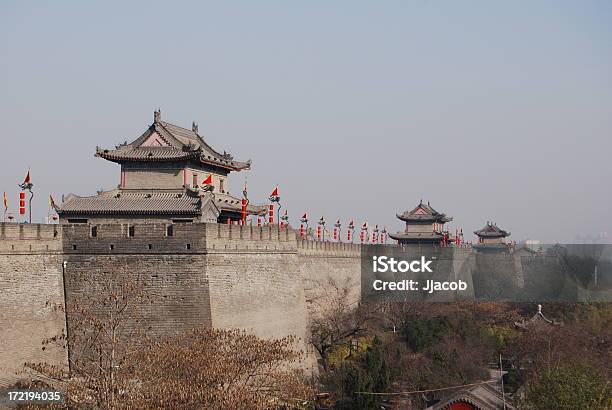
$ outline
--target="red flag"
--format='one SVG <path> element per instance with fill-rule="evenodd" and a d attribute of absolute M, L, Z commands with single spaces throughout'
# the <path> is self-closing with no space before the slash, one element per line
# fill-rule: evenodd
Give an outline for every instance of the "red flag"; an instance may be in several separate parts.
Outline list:
<path fill-rule="evenodd" d="M 307 217 L 307 213 L 304 213 L 304 214 L 301 219 L 309 219 Z"/>
<path fill-rule="evenodd" d="M 212 185 L 213 181 L 212 180 L 212 174 L 209 174 L 209 175 L 203 182 L 204 185 Z"/>
<path fill-rule="evenodd" d="M 8 200 L 6 192 L 4 192 L 3 202 L 5 210 L 5 213 L 8 209 Z"/>
<path fill-rule="evenodd" d="M 278 187 L 277 187 L 272 191 L 271 196 L 271 197 L 275 197 L 279 196 L 279 194 Z"/>
<path fill-rule="evenodd" d="M 28 172 L 26 176 L 22 185 L 24 185 L 29 184 L 31 180 L 30 176 L 30 172 L 28 169 Z"/>

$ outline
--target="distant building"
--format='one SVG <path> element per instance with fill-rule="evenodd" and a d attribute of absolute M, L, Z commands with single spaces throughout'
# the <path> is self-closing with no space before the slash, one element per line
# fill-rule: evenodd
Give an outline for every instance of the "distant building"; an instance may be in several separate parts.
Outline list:
<path fill-rule="evenodd" d="M 528 239 L 523 242 L 524 247 L 536 252 L 542 251 L 542 242 L 539 240 Z"/>
<path fill-rule="evenodd" d="M 523 330 L 539 330 L 547 328 L 553 326 L 558 326 L 562 324 L 554 320 L 549 319 L 543 314 L 542 309 L 542 305 L 538 303 L 538 310 L 530 319 L 519 322 L 514 322 L 515 326 Z"/>
<path fill-rule="evenodd" d="M 193 122 L 191 130 L 161 120 L 161 111 L 155 111 L 153 124 L 139 137 L 130 143 L 126 142 L 111 149 L 97 148 L 95 156 L 119 164 L 121 168 L 119 184 L 116 189 L 100 192 L 96 196 L 82 197 L 71 194 L 67 196 L 58 211 L 61 223 L 79 223 L 98 222 L 109 223 L 127 221 L 150 222 L 218 222 L 237 221 L 241 219 L 241 199 L 229 194 L 228 175 L 232 172 L 250 169 L 251 163 L 234 160 L 229 153 L 220 153 L 207 144 L 198 132 L 198 125 Z M 263 214 L 266 207 L 248 205 L 247 214 Z M 202 184 L 210 175 L 212 180 L 210 184 Z"/>
<path fill-rule="evenodd" d="M 443 213 L 439 213 L 430 206 L 429 201 L 426 205 L 421 201 L 414 209 L 395 216 L 405 222 L 405 231 L 388 235 L 393 239 L 397 240 L 399 244 L 439 244 L 445 240 L 449 241 L 448 233 L 444 231 L 444 224 L 453 220 Z"/>
<path fill-rule="evenodd" d="M 426 408 L 426 410 L 515 410 L 516 408 L 502 393 L 499 383 L 484 383 L 471 386 L 452 391 L 445 397 L 437 403 L 431 406 Z"/>
<path fill-rule="evenodd" d="M 500 228 L 493 222 L 487 222 L 485 226 L 479 230 L 473 232 L 478 238 L 478 243 L 472 247 L 478 251 L 493 251 L 508 250 L 509 247 L 505 240 L 506 237 L 510 236 L 510 232 L 504 230 Z"/>

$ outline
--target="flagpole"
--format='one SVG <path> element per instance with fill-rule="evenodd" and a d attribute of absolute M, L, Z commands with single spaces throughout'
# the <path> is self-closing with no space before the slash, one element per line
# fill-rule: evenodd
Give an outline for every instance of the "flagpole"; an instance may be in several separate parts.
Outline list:
<path fill-rule="evenodd" d="M 32 200 L 34 196 L 34 194 L 31 188 L 33 187 L 31 185 L 29 189 L 28 189 L 31 195 L 29 201 L 29 222 L 31 225 L 32 221 Z"/>
<path fill-rule="evenodd" d="M 34 196 L 34 191 L 33 193 L 32 189 L 34 185 L 31 183 L 30 174 L 30 170 L 28 170 L 28 173 L 23 183 L 19 185 L 22 190 L 22 191 L 27 190 L 30 192 L 31 196 L 30 195 L 29 206 L 29 222 L 31 225 L 32 221 L 32 200 Z"/>
<path fill-rule="evenodd" d="M 274 203 L 275 201 L 278 205 L 277 212 L 278 213 L 277 218 L 277 222 L 280 227 L 280 210 L 282 207 L 280 203 L 280 197 L 278 194 L 278 184 L 275 189 L 273 191 L 269 198 L 270 204 L 273 210 L 274 208 Z M 270 224 L 273 224 L 274 220 L 274 218 L 272 215 L 272 221 L 269 221 Z"/>

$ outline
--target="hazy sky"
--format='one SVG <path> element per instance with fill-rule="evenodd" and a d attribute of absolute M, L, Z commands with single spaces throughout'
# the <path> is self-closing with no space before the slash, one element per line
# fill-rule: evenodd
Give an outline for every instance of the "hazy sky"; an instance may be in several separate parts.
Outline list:
<path fill-rule="evenodd" d="M 248 173 L 251 200 L 263 202 L 277 183 L 293 223 L 305 210 L 314 218 L 367 220 L 395 231 L 403 228 L 394 213 L 413 208 L 421 198 L 455 218 L 450 227 L 463 227 L 468 239 L 489 219 L 513 233 L 513 240 L 571 241 L 577 235 L 612 234 L 612 163 L 612 1 L 438 1 L 367 2 L 109 2 L 1 2 L 0 7 L 0 114 L 2 140 L 0 190 L 8 193 L 13 212 L 17 205 L 18 185 L 30 165 L 36 192 L 35 221 L 46 215 L 48 193 L 59 199 L 63 193 L 91 194 L 118 185 L 119 166 L 93 157 L 96 145 L 107 147 L 138 137 L 152 121 L 154 109 L 161 107 L 163 119 L 189 128 L 193 119 L 215 149 L 229 151 L 239 160 L 253 159 L 253 170 Z M 240 194 L 244 172 L 231 178 L 231 192 Z"/>

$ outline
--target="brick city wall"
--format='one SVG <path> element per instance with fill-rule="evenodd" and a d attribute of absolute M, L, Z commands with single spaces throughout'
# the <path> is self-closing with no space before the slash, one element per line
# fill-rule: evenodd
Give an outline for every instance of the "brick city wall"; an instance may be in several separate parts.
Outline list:
<path fill-rule="evenodd" d="M 132 313 L 142 318 L 144 328 L 148 328 L 151 336 L 167 335 L 200 326 L 211 326 L 209 298 L 205 264 L 205 242 L 203 236 L 203 226 L 196 224 L 174 225 L 172 236 L 168 236 L 167 224 L 134 225 L 131 233 L 127 224 L 96 225 L 95 237 L 90 225 L 67 225 L 63 227 L 63 253 L 65 261 L 66 303 L 68 312 L 78 306 L 87 305 L 88 300 L 93 300 L 103 293 L 111 283 L 131 283 L 143 289 L 150 303 L 145 303 Z M 75 323 L 68 314 L 69 332 Z"/>
<path fill-rule="evenodd" d="M 361 259 L 362 245 L 357 244 L 343 243 L 320 242 L 298 239 L 299 267 L 306 299 L 309 316 L 325 308 L 328 301 L 327 297 L 334 297 L 335 293 L 348 290 L 348 297 L 351 302 L 357 303 L 360 297 L 361 275 Z"/>
<path fill-rule="evenodd" d="M 7 344 L 5 356 L 1 361 L 6 364 L 0 375 L 26 361 L 66 361 L 65 354 L 52 356 L 23 346 L 39 347 L 42 339 L 60 333 L 64 328 L 66 321 L 62 313 L 45 307 L 48 300 L 59 306 L 66 304 L 68 313 L 76 306 L 83 306 L 100 296 L 110 282 L 126 275 L 143 284 L 151 302 L 140 311 L 152 335 L 167 335 L 196 327 L 241 328 L 267 338 L 295 335 L 300 339 L 300 348 L 306 348 L 309 302 L 309 293 L 325 284 L 331 278 L 339 283 L 350 282 L 358 294 L 360 249 L 358 245 L 313 242 L 299 239 L 293 229 L 215 224 L 174 224 L 170 233 L 167 224 L 135 224 L 132 233 L 126 224 L 90 225 L 32 225 L 2 224 L 0 275 L 0 291 L 9 290 L 14 296 L 0 297 L 0 303 L 8 331 L 3 333 L 11 342 Z M 73 325 L 72 317 L 68 315 L 68 331 Z M 14 321 L 18 316 L 27 320 Z"/>
<path fill-rule="evenodd" d="M 58 226 L 50 225 L 4 224 L 0 225 L 0 384 L 10 384 L 22 370 L 24 362 L 45 362 L 56 365 L 67 365 L 66 351 L 50 343 L 43 351 L 43 340 L 65 333 L 64 294 L 62 268 L 61 231 Z"/>

